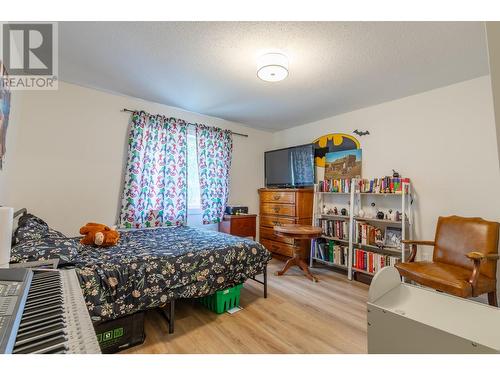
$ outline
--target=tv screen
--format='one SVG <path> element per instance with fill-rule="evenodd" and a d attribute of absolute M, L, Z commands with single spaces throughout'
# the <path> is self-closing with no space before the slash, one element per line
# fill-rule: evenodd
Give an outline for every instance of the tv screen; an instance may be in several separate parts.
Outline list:
<path fill-rule="evenodd" d="M 312 144 L 305 145 L 276 150 L 265 152 L 265 179 L 266 187 L 304 187 L 314 185 L 314 148 Z"/>

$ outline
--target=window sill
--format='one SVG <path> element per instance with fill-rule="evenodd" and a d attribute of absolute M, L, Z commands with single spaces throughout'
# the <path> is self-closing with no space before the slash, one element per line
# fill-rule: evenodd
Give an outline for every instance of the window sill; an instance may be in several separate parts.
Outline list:
<path fill-rule="evenodd" d="M 202 215 L 203 211 L 201 208 L 191 208 L 189 209 L 188 210 L 188 216 L 191 215 Z"/>

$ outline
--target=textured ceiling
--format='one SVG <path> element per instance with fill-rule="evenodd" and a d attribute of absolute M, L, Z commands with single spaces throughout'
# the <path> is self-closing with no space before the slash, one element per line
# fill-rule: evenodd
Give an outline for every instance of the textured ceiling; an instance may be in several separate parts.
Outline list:
<path fill-rule="evenodd" d="M 273 130 L 283 129 L 487 74 L 488 68 L 484 26 L 481 22 L 64 22 L 59 25 L 60 50 L 59 71 L 62 80 L 178 107 L 191 111 L 239 122 L 258 128 Z M 263 82 L 256 77 L 256 60 L 262 53 L 279 50 L 289 56 L 290 74 L 286 80 L 276 83 Z"/>

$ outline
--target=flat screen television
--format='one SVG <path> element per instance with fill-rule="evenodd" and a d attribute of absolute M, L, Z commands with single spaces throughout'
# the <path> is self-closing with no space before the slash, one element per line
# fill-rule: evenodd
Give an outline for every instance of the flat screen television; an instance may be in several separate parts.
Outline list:
<path fill-rule="evenodd" d="M 300 188 L 313 186 L 315 181 L 314 154 L 314 147 L 312 143 L 304 145 L 269 151 L 265 152 L 265 183 L 266 187 L 283 188 Z"/>

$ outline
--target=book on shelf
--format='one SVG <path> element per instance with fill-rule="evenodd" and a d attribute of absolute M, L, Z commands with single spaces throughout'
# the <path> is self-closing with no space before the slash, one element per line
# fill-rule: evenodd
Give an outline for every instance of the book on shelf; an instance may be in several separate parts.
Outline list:
<path fill-rule="evenodd" d="M 323 230 L 323 234 L 330 237 L 334 237 L 345 240 L 348 240 L 349 227 L 349 223 L 345 220 L 319 219 L 320 226 Z"/>
<path fill-rule="evenodd" d="M 353 269 L 361 270 L 373 274 L 377 273 L 381 269 L 387 266 L 393 266 L 401 261 L 399 257 L 381 254 L 376 253 L 360 249 L 354 249 L 353 264 Z"/>
<path fill-rule="evenodd" d="M 384 233 L 383 229 L 369 224 L 363 221 L 355 221 L 354 232 L 354 242 L 358 243 L 362 245 L 383 246 L 384 244 Z"/>
<path fill-rule="evenodd" d="M 401 194 L 403 191 L 403 187 L 405 183 L 411 183 L 409 178 L 394 177 L 386 176 L 387 177 L 368 179 L 359 179 L 357 182 L 357 188 L 360 193 L 381 193 L 383 194 L 388 193 Z M 406 190 L 405 193 L 409 193 Z"/>
<path fill-rule="evenodd" d="M 322 260 L 331 263 L 342 266 L 347 266 L 348 256 L 348 246 L 340 245 L 336 243 L 332 240 L 327 241 L 317 240 L 315 243 L 314 254 L 314 258 Z"/>
<path fill-rule="evenodd" d="M 351 188 L 352 183 L 351 179 L 347 178 L 343 178 L 339 179 L 327 180 L 319 181 L 319 192 L 324 192 L 345 193 L 349 193 Z"/>

